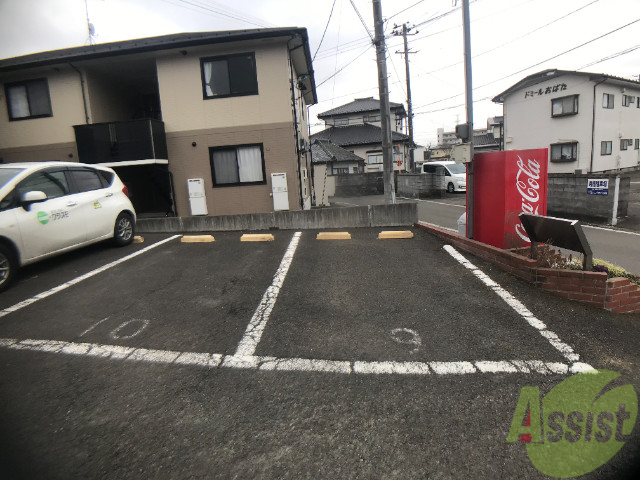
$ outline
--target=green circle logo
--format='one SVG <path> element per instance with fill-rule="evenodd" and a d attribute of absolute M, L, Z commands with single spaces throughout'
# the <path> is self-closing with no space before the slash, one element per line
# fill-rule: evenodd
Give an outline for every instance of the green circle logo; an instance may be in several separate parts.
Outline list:
<path fill-rule="evenodd" d="M 45 225 L 49 222 L 50 218 L 48 213 L 43 211 L 39 211 L 38 213 L 37 211 L 37 219 L 41 224 Z"/>
<path fill-rule="evenodd" d="M 507 441 L 512 442 L 526 442 L 527 453 L 533 465 L 544 474 L 557 478 L 569 478 L 586 474 L 605 464 L 621 449 L 633 430 L 638 414 L 638 398 L 632 385 L 618 385 L 615 381 L 621 374 L 607 370 L 590 370 L 573 375 L 556 386 L 540 401 L 538 387 L 524 387 L 520 395 Z"/>

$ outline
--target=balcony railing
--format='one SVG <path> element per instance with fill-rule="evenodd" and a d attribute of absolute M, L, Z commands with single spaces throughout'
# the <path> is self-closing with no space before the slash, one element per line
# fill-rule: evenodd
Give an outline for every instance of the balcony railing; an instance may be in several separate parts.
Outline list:
<path fill-rule="evenodd" d="M 168 158 L 164 123 L 158 120 L 150 119 L 142 119 L 129 121 L 80 125 L 74 126 L 77 147 L 80 162 L 89 164 L 118 162 Z"/>

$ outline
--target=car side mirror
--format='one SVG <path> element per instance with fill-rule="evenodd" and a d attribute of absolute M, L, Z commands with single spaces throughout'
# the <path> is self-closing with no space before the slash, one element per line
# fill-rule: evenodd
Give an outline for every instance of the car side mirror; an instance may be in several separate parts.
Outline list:
<path fill-rule="evenodd" d="M 30 210 L 32 204 L 41 202 L 46 201 L 48 197 L 44 192 L 40 191 L 30 191 L 22 194 L 20 200 L 23 207 L 26 211 Z"/>

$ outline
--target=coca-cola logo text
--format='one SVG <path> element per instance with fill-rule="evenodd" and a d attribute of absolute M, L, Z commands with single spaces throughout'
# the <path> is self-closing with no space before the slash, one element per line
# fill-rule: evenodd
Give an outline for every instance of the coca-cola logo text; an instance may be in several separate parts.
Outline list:
<path fill-rule="evenodd" d="M 534 159 L 528 159 L 526 163 L 519 155 L 517 158 L 518 171 L 516 177 L 516 187 L 521 199 L 521 211 L 525 213 L 538 215 L 540 204 L 540 186 L 539 182 L 540 176 L 540 163 Z M 518 236 L 526 242 L 530 242 L 525 230 L 521 223 L 515 224 L 515 230 Z"/>

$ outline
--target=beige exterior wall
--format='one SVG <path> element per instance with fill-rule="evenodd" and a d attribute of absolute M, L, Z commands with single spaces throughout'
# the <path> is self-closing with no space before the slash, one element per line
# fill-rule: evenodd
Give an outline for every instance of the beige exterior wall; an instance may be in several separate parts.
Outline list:
<path fill-rule="evenodd" d="M 206 186 L 205 191 L 208 211 L 208 215 L 228 215 L 250 213 L 273 212 L 273 201 L 271 197 L 271 173 L 287 173 L 289 204 L 291 210 L 300 210 L 300 198 L 296 167 L 297 157 L 292 139 L 294 134 L 292 122 L 265 126 L 234 127 L 223 129 L 207 129 L 185 132 L 173 132 L 167 134 L 167 140 L 171 171 L 173 175 L 179 216 L 189 216 L 187 180 L 191 178 L 203 178 Z M 260 142 L 263 146 L 267 184 L 226 187 L 213 187 L 213 183 L 209 155 L 209 147 L 231 145 L 254 144 Z M 191 146 L 196 141 L 196 147 Z"/>
<path fill-rule="evenodd" d="M 191 49 L 183 56 L 178 50 L 159 55 L 157 61 L 157 69 L 163 119 L 167 132 L 191 131 L 205 128 L 223 128 L 287 122 L 292 120 L 290 82 L 286 43 L 249 45 L 224 45 L 206 48 Z M 203 91 L 200 62 L 201 58 L 248 52 L 255 52 L 259 94 L 225 98 L 203 99 Z"/>
<path fill-rule="evenodd" d="M 85 73 L 88 93 L 90 116 L 90 123 L 101 123 L 127 120 L 131 119 L 137 104 L 136 94 L 115 84 L 104 76 L 86 71 Z"/>
<path fill-rule="evenodd" d="M 309 152 L 301 150 L 299 159 L 296 138 L 294 104 L 298 126 L 298 142 L 304 139 L 309 146 L 308 121 L 305 101 L 297 85 L 297 72 L 292 72 L 286 39 L 267 39 L 259 41 L 188 48 L 155 53 L 156 59 L 159 93 L 167 140 L 169 167 L 174 179 L 178 216 L 189 216 L 187 178 L 201 178 L 205 179 L 208 215 L 222 215 L 273 212 L 270 173 L 287 173 L 289 210 L 301 210 L 301 199 L 304 208 L 311 208 L 311 166 Z M 48 76 L 54 116 L 50 118 L 8 122 L 3 90 L 0 99 L 0 108 L 5 110 L 4 118 L 0 118 L 0 156 L 5 162 L 26 160 L 33 156 L 35 160 L 77 160 L 73 125 L 86 123 L 79 74 L 65 66 L 58 69 L 48 68 L 46 74 L 38 72 L 12 77 L 8 81 Z M 200 58 L 253 51 L 255 55 L 259 94 L 253 95 L 204 100 Z M 266 184 L 214 188 L 210 164 L 209 147 L 234 146 L 247 144 L 263 144 Z M 131 117 L 129 95 L 101 76 L 79 66 L 85 73 L 87 99 L 91 123 L 97 123 L 120 120 Z"/>
<path fill-rule="evenodd" d="M 46 145 L 42 145 L 14 148 L 0 148 L 0 159 L 2 159 L 2 163 L 31 162 L 52 161 L 64 161 L 69 162 L 78 161 L 78 155 L 75 142 L 71 143 L 65 143 Z"/>
<path fill-rule="evenodd" d="M 59 156 L 58 149 L 65 149 L 67 144 L 75 142 L 75 135 L 72 126 L 85 123 L 85 118 L 81 85 L 79 75 L 68 66 L 60 66 L 28 71 L 5 74 L 0 77 L 0 116 L 0 156 L 5 158 L 5 163 L 15 148 L 27 152 L 31 149 L 39 152 L 47 158 Z M 52 117 L 9 121 L 8 109 L 4 86 L 5 83 L 34 79 L 47 77 L 53 115 Z M 52 153 L 43 153 L 42 146 L 46 146 Z M 56 158 L 62 160 L 69 160 L 69 158 Z"/>
<path fill-rule="evenodd" d="M 222 215 L 273 212 L 270 174 L 285 172 L 287 176 L 290 210 L 301 210 L 301 189 L 305 208 L 311 207 L 310 157 L 305 152 L 298 163 L 294 125 L 294 97 L 296 104 L 299 125 L 298 138 L 308 141 L 307 112 L 301 93 L 296 86 L 291 92 L 291 73 L 286 42 L 271 42 L 189 49 L 186 56 L 179 52 L 168 52 L 157 59 L 158 80 L 163 118 L 167 135 L 169 166 L 174 178 L 179 216 L 191 215 L 188 203 L 187 178 L 204 178 L 209 215 Z M 243 52 L 255 53 L 259 94 L 215 99 L 203 99 L 200 59 Z M 210 147 L 231 146 L 256 143 L 263 145 L 267 184 L 213 188 L 209 152 Z"/>

